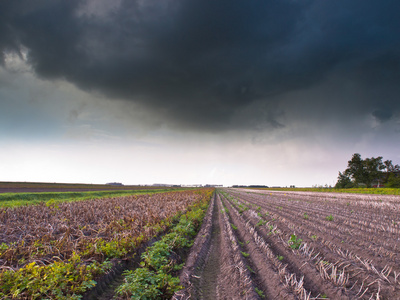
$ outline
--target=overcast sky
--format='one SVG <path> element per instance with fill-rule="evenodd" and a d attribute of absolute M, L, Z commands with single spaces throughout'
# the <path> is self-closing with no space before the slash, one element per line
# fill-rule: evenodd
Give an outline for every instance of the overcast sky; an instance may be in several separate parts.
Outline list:
<path fill-rule="evenodd" d="M 381 156 L 400 164 L 400 1 L 396 0 L 278 0 L 218 0 L 138 0 L 134 1 L 78 0 L 2 0 L 0 8 L 0 181 L 27 181 L 101 183 L 116 181 L 126 184 L 178 183 L 185 184 L 258 184 L 286 186 L 334 185 L 339 171 L 344 170 L 353 153 L 360 153 L 362 157 Z"/>

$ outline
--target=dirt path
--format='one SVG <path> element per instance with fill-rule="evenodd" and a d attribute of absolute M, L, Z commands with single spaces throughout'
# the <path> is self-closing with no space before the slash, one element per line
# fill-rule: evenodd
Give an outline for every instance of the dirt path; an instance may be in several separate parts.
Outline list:
<path fill-rule="evenodd" d="M 214 204 L 213 210 L 211 240 L 211 244 L 207 258 L 202 272 L 199 272 L 200 282 L 199 286 L 201 287 L 197 296 L 201 299 L 217 299 L 217 284 L 219 272 L 219 267 L 221 263 L 220 259 L 221 247 L 221 230 L 219 226 L 220 223 L 219 216 L 217 209 L 217 205 Z"/>
<path fill-rule="evenodd" d="M 217 295 L 217 282 L 219 271 L 220 259 L 219 254 L 221 250 L 221 231 L 219 225 L 219 221 L 218 210 L 215 195 L 211 201 L 211 202 L 201 228 L 194 242 L 180 277 L 181 282 L 185 289 L 175 294 L 173 299 L 187 299 L 191 297 L 195 299 L 216 299 Z"/>

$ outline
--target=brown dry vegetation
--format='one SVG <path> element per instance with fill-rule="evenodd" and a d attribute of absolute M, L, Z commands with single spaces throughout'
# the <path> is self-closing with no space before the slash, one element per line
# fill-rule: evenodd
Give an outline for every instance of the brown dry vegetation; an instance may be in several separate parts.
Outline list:
<path fill-rule="evenodd" d="M 157 194 L 132 196 L 64 203 L 55 203 L 51 205 L 42 204 L 35 206 L 26 206 L 14 208 L 0 209 L 0 245 L 7 245 L 7 249 L 0 252 L 0 269 L 17 269 L 26 265 L 32 261 L 38 264 L 47 264 L 56 260 L 66 260 L 75 252 L 88 259 L 101 261 L 107 257 L 122 257 L 137 246 L 142 241 L 152 236 L 157 231 L 163 230 L 163 223 L 198 200 L 201 195 L 193 191 L 186 191 Z M 159 223 L 156 227 L 152 225 Z"/>

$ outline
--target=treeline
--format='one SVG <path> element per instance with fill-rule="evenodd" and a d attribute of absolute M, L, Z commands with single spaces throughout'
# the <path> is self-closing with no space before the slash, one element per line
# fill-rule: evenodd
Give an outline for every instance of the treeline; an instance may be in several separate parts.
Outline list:
<path fill-rule="evenodd" d="M 337 188 L 371 187 L 381 187 L 400 188 L 400 167 L 398 164 L 394 165 L 391 160 L 384 161 L 382 156 L 362 159 L 360 153 L 355 153 L 349 161 L 346 170 L 339 172 L 338 180 L 335 186 Z"/>
<path fill-rule="evenodd" d="M 236 188 L 268 188 L 268 186 L 264 185 L 234 185 L 231 187 Z"/>

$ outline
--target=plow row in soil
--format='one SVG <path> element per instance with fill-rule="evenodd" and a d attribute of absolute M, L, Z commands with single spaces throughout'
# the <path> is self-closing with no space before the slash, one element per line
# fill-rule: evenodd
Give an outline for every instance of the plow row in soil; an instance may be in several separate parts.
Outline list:
<path fill-rule="evenodd" d="M 352 195 L 351 199 L 344 199 L 300 193 L 295 195 L 291 194 L 225 189 L 217 193 L 213 206 L 206 218 L 201 232 L 181 276 L 181 282 L 185 288 L 175 294 L 174 299 L 352 299 L 400 299 L 400 268 L 397 263 L 399 252 L 399 228 L 396 221 L 400 206 L 393 198 L 384 199 L 361 195 Z"/>

